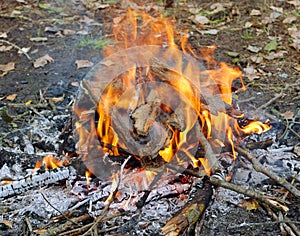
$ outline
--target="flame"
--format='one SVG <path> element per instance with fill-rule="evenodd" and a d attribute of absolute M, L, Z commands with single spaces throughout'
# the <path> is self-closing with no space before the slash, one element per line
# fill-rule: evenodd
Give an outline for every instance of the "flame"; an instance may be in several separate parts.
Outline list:
<path fill-rule="evenodd" d="M 156 16 L 152 11 L 151 15 L 145 12 L 128 9 L 126 16 L 115 18 L 113 27 L 114 45 L 105 46 L 104 52 L 107 57 L 122 50 L 147 45 L 157 45 L 165 49 L 166 54 L 174 58 L 174 70 L 166 70 L 163 75 L 169 78 L 168 84 L 181 95 L 177 99 L 183 102 L 171 101 L 172 97 L 166 100 L 172 104 L 176 104 L 183 110 L 185 122 L 184 128 L 179 130 L 166 124 L 169 133 L 171 132 L 163 148 L 159 151 L 159 155 L 167 162 L 171 162 L 176 150 L 180 150 L 188 156 L 195 166 L 202 165 L 208 175 L 212 174 L 208 161 L 204 158 L 197 158 L 191 154 L 185 144 L 190 141 L 188 137 L 195 127 L 196 122 L 200 121 L 200 130 L 211 144 L 220 148 L 226 145 L 230 145 L 235 159 L 234 139 L 236 134 L 263 133 L 272 127 L 259 121 L 253 121 L 243 127 L 238 126 L 238 121 L 221 110 L 212 111 L 210 105 L 201 100 L 201 94 L 210 94 L 215 99 L 220 99 L 225 105 L 232 106 L 232 81 L 239 79 L 242 85 L 242 89 L 246 89 L 242 80 L 242 73 L 238 68 L 229 66 L 223 62 L 219 63 L 214 60 L 213 55 L 217 46 L 213 45 L 197 51 L 192 49 L 188 42 L 188 36 L 186 32 L 178 38 L 175 30 L 174 19 Z M 155 82 L 156 75 L 151 65 L 142 69 L 133 64 L 131 69 L 122 74 L 117 78 L 122 82 L 111 83 L 105 90 L 97 107 L 98 120 L 95 128 L 96 134 L 103 145 L 103 150 L 111 155 L 119 155 L 117 147 L 124 145 L 113 128 L 110 109 L 116 105 L 120 109 L 133 110 L 146 101 L 148 95 L 140 89 L 134 98 L 130 97 L 130 91 L 126 94 L 123 90 L 132 91 L 147 78 L 147 82 Z M 192 58 L 206 62 L 206 69 L 196 70 L 191 63 L 183 61 L 181 55 L 177 55 L 174 49 L 178 49 L 185 54 L 187 58 Z M 88 132 L 82 128 L 80 123 L 76 125 L 80 138 L 79 146 L 86 147 L 90 141 L 85 138 Z M 186 76 L 193 78 L 200 78 L 201 86 L 199 92 L 192 83 Z M 155 87 L 158 98 L 166 93 L 163 87 Z M 167 106 L 161 106 L 162 110 L 168 115 L 173 110 Z M 175 155 L 178 162 L 182 162 L 180 157 Z M 76 110 L 77 114 L 84 115 L 81 111 Z M 95 126 L 91 120 L 91 127 Z M 127 60 L 126 56 L 121 60 Z M 224 136 L 225 140 L 219 139 Z"/>
<path fill-rule="evenodd" d="M 53 169 L 61 167 L 67 164 L 66 161 L 59 160 L 55 157 L 52 155 L 48 155 L 44 157 L 42 161 L 37 161 L 34 170 L 34 172 L 38 169 L 42 167 L 43 165 L 45 168 L 45 170 Z"/>
<path fill-rule="evenodd" d="M 86 180 L 87 184 L 88 189 L 89 188 L 91 183 L 91 178 L 89 178 L 93 175 L 92 174 L 90 171 L 86 170 L 85 173 Z"/>

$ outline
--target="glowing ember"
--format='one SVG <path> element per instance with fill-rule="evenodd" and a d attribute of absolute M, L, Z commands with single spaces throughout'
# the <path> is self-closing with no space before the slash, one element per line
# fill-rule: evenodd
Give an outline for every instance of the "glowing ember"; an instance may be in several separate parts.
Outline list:
<path fill-rule="evenodd" d="M 241 71 L 237 68 L 233 68 L 224 63 L 217 63 L 213 58 L 213 54 L 216 47 L 212 46 L 204 49 L 194 50 L 188 43 L 187 35 L 176 37 L 172 20 L 138 11 L 134 11 L 129 9 L 124 17 L 119 17 L 113 27 L 114 37 L 115 42 L 113 46 L 106 46 L 105 51 L 106 57 L 93 72 L 94 77 L 92 82 L 86 82 L 85 89 L 89 88 L 94 93 L 97 104 L 96 113 L 96 125 L 93 121 L 94 117 L 82 109 L 83 105 L 75 104 L 75 110 L 79 119 L 85 122 L 77 122 L 77 129 L 80 137 L 79 148 L 85 155 L 85 159 L 89 161 L 89 155 L 109 153 L 109 155 L 120 156 L 119 149 L 126 150 L 144 163 L 155 159 L 162 158 L 164 162 L 174 161 L 181 165 L 187 166 L 187 159 L 196 167 L 203 166 L 207 175 L 211 174 L 212 163 L 202 156 L 196 157 L 196 153 L 198 149 L 200 133 L 204 134 L 207 141 L 215 150 L 219 150 L 226 145 L 231 147 L 234 157 L 236 157 L 234 149 L 234 136 L 256 132 L 261 133 L 270 129 L 269 125 L 253 120 L 243 127 L 239 126 L 237 118 L 243 118 L 242 113 L 235 117 L 227 112 L 228 107 L 233 109 L 232 100 L 232 81 L 239 79 L 244 89 Z M 101 147 L 96 145 L 95 137 L 99 137 Z M 82 127 L 88 123 L 89 128 Z"/>

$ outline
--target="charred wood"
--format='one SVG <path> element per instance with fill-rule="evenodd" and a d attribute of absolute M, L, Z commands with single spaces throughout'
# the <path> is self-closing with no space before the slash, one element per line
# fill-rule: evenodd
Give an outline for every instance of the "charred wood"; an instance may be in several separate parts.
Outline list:
<path fill-rule="evenodd" d="M 70 178 L 70 176 L 74 176 L 75 174 L 75 169 L 71 166 L 66 166 L 68 167 L 55 168 L 57 169 L 49 170 L 44 171 L 46 172 L 31 175 L 25 178 L 0 187 L 0 198 L 5 198 L 13 196 L 24 192 L 30 189 L 37 187 L 46 186 L 62 180 Z"/>
<path fill-rule="evenodd" d="M 202 187 L 201 184 L 203 183 L 196 181 L 192 187 L 190 194 L 190 197 L 187 203 L 181 211 L 168 221 L 162 229 L 163 235 L 193 235 L 194 228 L 196 224 L 202 217 L 210 201 L 213 194 L 213 190 L 212 185 L 209 181 L 205 180 Z"/>

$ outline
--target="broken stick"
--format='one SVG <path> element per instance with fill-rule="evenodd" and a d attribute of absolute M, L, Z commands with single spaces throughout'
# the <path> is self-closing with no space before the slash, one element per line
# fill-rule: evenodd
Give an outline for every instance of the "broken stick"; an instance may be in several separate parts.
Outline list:
<path fill-rule="evenodd" d="M 238 146 L 236 146 L 236 150 L 242 155 L 246 158 L 252 163 L 255 170 L 264 174 L 273 180 L 277 183 L 285 188 L 295 196 L 298 198 L 300 198 L 300 191 L 286 180 L 287 179 L 283 178 L 280 177 L 270 170 L 269 170 L 261 164 L 257 158 L 246 150 Z"/>

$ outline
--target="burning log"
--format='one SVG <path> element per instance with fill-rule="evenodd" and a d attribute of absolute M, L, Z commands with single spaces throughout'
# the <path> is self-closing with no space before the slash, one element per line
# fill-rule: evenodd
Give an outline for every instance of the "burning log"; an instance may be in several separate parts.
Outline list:
<path fill-rule="evenodd" d="M 11 196 L 20 194 L 30 189 L 43 186 L 47 186 L 47 185 L 55 183 L 62 180 L 67 179 L 75 175 L 75 169 L 71 166 L 67 166 L 49 170 L 45 170 L 43 173 L 39 173 L 31 175 L 23 179 L 15 181 L 9 184 L 2 186 L 0 186 L 0 198 L 6 198 Z"/>

